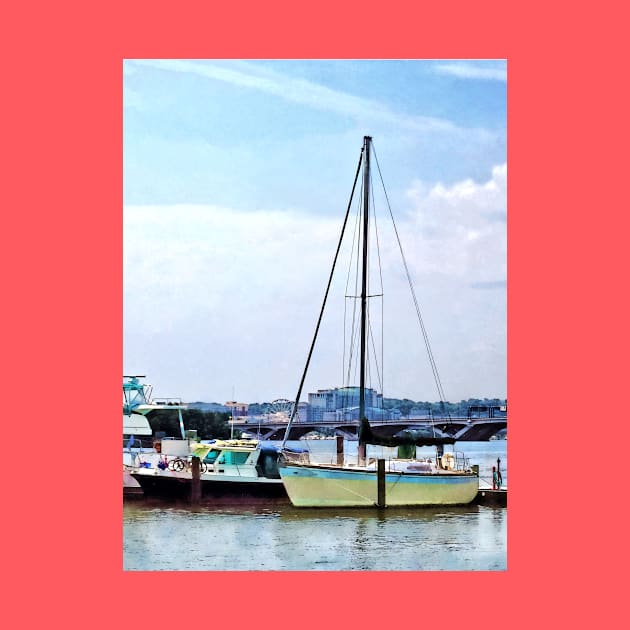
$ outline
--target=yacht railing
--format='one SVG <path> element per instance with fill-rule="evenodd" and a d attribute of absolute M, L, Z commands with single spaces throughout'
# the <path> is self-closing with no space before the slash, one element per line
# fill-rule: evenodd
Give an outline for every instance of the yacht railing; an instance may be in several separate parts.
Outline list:
<path fill-rule="evenodd" d="M 469 458 L 465 456 L 464 452 L 458 452 L 454 452 L 455 464 L 455 470 L 461 471 L 468 470 L 470 467 Z"/>

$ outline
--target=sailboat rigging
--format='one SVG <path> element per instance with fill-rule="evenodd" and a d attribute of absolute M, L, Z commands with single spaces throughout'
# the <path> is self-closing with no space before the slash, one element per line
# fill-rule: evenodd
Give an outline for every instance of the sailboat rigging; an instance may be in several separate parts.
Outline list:
<path fill-rule="evenodd" d="M 370 425 L 366 408 L 366 381 L 368 322 L 368 252 L 370 189 L 370 157 L 373 138 L 365 136 L 341 233 L 315 331 L 282 444 L 283 455 L 279 464 L 279 472 L 292 504 L 301 507 L 354 507 L 394 505 L 409 506 L 413 505 L 462 504 L 470 503 L 478 493 L 478 475 L 469 467 L 465 458 L 458 459 L 443 450 L 445 444 L 454 444 L 453 437 L 429 436 L 408 430 L 394 436 L 379 433 L 379 428 Z M 359 439 L 357 464 L 315 464 L 296 457 L 286 446 L 312 356 L 324 312 L 361 168 L 363 168 L 363 201 L 361 243 L 361 261 L 359 391 Z M 367 444 L 385 446 L 413 445 L 418 446 L 435 445 L 436 449 L 435 463 L 430 459 L 392 459 L 366 462 L 366 448 Z M 442 389 L 412 286 L 412 293 L 439 392 L 442 399 Z M 403 254 L 403 260 L 409 280 L 408 270 Z"/>

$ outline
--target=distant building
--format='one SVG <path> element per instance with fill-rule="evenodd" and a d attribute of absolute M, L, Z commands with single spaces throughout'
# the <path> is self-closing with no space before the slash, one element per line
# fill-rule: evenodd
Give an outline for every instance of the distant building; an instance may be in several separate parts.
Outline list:
<path fill-rule="evenodd" d="M 480 418 L 489 417 L 487 418 L 503 417 L 507 417 L 507 405 L 485 404 L 473 405 L 468 406 L 467 414 L 468 418 Z"/>
<path fill-rule="evenodd" d="M 319 390 L 315 393 L 308 393 L 307 421 L 313 422 L 322 421 L 324 418 L 324 414 L 335 410 L 334 403 L 334 390 Z"/>
<path fill-rule="evenodd" d="M 235 417 L 247 417 L 249 405 L 246 403 L 241 403 L 234 401 L 229 401 L 225 403 L 225 406 L 231 414 Z"/>
<path fill-rule="evenodd" d="M 344 387 L 340 388 L 317 390 L 317 392 L 308 394 L 307 421 L 314 422 L 339 419 L 338 411 L 357 408 L 356 414 L 358 418 L 358 411 L 360 394 L 359 387 Z M 370 388 L 365 388 L 365 397 L 366 413 L 370 419 L 369 409 L 375 410 L 373 418 L 383 416 L 382 403 L 382 395 Z"/>
<path fill-rule="evenodd" d="M 297 410 L 296 417 L 300 421 L 306 421 L 308 416 L 309 404 L 304 402 L 299 402 Z"/>

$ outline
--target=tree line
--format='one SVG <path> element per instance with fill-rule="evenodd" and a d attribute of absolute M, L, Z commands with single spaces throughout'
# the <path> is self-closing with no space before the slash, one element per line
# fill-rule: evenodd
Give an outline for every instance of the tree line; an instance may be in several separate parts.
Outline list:
<path fill-rule="evenodd" d="M 383 398 L 383 407 L 386 409 L 398 409 L 403 417 L 409 416 L 412 410 L 431 416 L 437 416 L 448 415 L 456 417 L 465 417 L 471 407 L 490 407 L 507 406 L 507 400 L 495 398 L 490 399 L 486 398 L 481 399 L 471 398 L 454 403 L 446 401 L 442 402 L 414 401 L 409 399 Z"/>
<path fill-rule="evenodd" d="M 217 412 L 203 411 L 192 408 L 182 409 L 182 421 L 186 430 L 196 430 L 198 439 L 225 439 L 231 436 L 231 428 L 229 424 L 230 414 L 225 412 Z M 152 412 L 148 418 L 153 434 L 160 432 L 169 437 L 181 438 L 181 432 L 177 410 L 157 410 Z"/>

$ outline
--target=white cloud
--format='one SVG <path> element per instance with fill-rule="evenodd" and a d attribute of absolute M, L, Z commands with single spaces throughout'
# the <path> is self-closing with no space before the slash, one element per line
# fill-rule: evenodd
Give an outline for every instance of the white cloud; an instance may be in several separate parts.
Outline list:
<path fill-rule="evenodd" d="M 126 206 L 124 210 L 124 276 L 126 357 L 139 368 L 138 359 L 144 354 L 148 363 L 161 363 L 160 369 L 172 370 L 172 382 L 176 383 L 189 369 L 195 373 L 189 378 L 198 385 L 201 376 L 210 380 L 208 396 L 221 391 L 227 398 L 233 384 L 244 389 L 246 381 L 250 400 L 270 394 L 283 383 L 294 386 L 293 374 L 302 358 L 325 280 L 340 222 L 304 215 L 297 212 L 261 211 L 248 213 L 218 207 L 177 205 L 173 206 Z M 268 371 L 272 362 L 277 376 L 275 384 Z M 292 361 L 290 374 L 284 374 L 287 359 Z M 284 390 L 277 395 L 288 396 L 295 393 Z M 301 317 L 299 330 L 295 323 L 297 315 Z"/>
<path fill-rule="evenodd" d="M 471 284 L 504 282 L 506 275 L 507 164 L 493 167 L 491 179 L 481 184 L 469 179 L 448 186 L 438 183 L 429 189 L 421 181 L 416 181 L 407 193 L 414 207 L 410 216 L 417 234 L 423 239 L 423 248 L 414 248 L 414 263 L 416 268 L 453 275 Z"/>
<path fill-rule="evenodd" d="M 178 205 L 124 207 L 124 295 L 125 369 L 148 373 L 158 392 L 160 382 L 167 383 L 170 390 L 161 395 L 179 395 L 190 400 L 229 399 L 234 385 L 237 397 L 252 401 L 294 396 L 315 325 L 343 218 L 330 218 L 293 211 L 260 210 L 248 213 L 214 206 Z M 415 183 L 408 193 L 413 208 L 397 224 L 437 358 L 447 396 L 456 399 L 479 395 L 505 395 L 505 331 L 504 292 L 494 290 L 505 278 L 505 198 L 507 169 L 505 165 L 495 168 L 488 182 L 463 181 L 450 186 Z M 427 371 L 419 380 L 417 366 L 424 354 L 410 350 L 411 335 L 400 333 L 411 329 L 415 319 L 394 240 L 380 227 L 381 260 L 386 278 L 396 268 L 396 273 L 385 282 L 386 306 L 397 318 L 386 330 L 386 395 L 435 400 L 431 374 Z M 332 314 L 325 318 L 306 391 L 341 384 L 343 368 L 339 349 L 347 265 L 342 260 L 331 295 Z"/>
<path fill-rule="evenodd" d="M 475 65 L 474 63 L 464 62 L 454 62 L 452 63 L 435 64 L 434 69 L 438 74 L 446 74 L 458 77 L 464 79 L 507 81 L 507 70 L 504 65 L 491 67 Z"/>
<path fill-rule="evenodd" d="M 159 319 L 155 318 L 154 325 L 158 327 L 186 319 L 196 309 L 212 314 L 231 302 L 239 312 L 253 298 L 253 289 L 265 287 L 256 297 L 257 308 L 276 309 L 273 299 L 283 288 L 299 282 L 294 261 L 302 259 L 306 240 L 313 251 L 311 257 L 315 263 L 321 260 L 321 252 L 330 252 L 336 228 L 333 222 L 293 212 L 266 211 L 240 212 L 218 207 L 194 205 L 169 206 L 125 206 L 125 267 L 127 288 L 148 306 L 156 301 L 161 303 Z M 134 306 L 130 313 L 136 312 L 141 318 L 136 323 L 140 325 L 145 315 Z M 176 290 L 180 299 L 171 299 Z"/>

